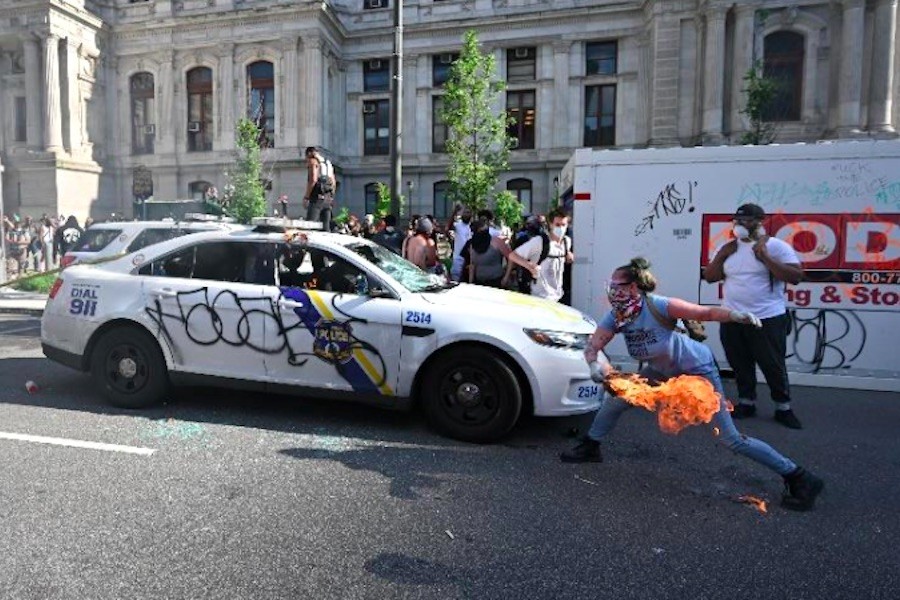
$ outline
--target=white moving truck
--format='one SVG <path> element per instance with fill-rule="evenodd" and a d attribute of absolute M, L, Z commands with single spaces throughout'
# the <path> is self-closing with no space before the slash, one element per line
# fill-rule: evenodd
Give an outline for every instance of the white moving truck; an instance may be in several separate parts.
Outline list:
<path fill-rule="evenodd" d="M 731 146 L 637 150 L 578 149 L 559 175 L 562 198 L 573 206 L 573 229 L 576 258 L 573 274 L 573 306 L 597 318 L 608 309 L 604 284 L 615 267 L 625 264 L 635 255 L 648 258 L 660 284 L 657 292 L 706 305 L 721 303 L 721 284 L 704 283 L 701 272 L 721 245 L 730 239 L 731 217 L 738 206 L 751 201 L 767 210 L 766 231 L 790 243 L 802 259 L 807 278 L 799 285 L 789 286 L 786 293 L 793 326 L 788 341 L 788 364 L 794 384 L 900 391 L 900 141 L 861 141 L 769 146 Z M 728 367 L 718 337 L 718 324 L 708 324 L 709 343 L 723 369 Z M 612 356 L 625 360 L 625 345 L 617 338 L 608 350 Z"/>

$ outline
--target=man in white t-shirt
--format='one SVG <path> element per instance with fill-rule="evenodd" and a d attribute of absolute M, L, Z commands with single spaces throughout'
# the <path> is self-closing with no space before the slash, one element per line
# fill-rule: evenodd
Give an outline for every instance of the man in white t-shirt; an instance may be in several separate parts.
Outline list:
<path fill-rule="evenodd" d="M 720 339 L 728 361 L 735 374 L 738 391 L 738 402 L 731 416 L 738 419 L 754 416 L 756 411 L 756 365 L 760 368 L 770 389 L 772 400 L 776 403 L 775 420 L 790 428 L 801 429 L 801 424 L 792 410 L 786 362 L 786 341 L 789 330 L 790 319 L 786 309 L 785 283 L 798 284 L 803 276 L 801 261 L 791 246 L 782 240 L 767 236 L 762 224 L 765 217 L 764 209 L 754 204 L 744 204 L 738 208 L 734 216 L 734 239 L 723 245 L 704 272 L 706 282 L 713 283 L 723 280 L 723 304 L 732 310 L 749 312 L 761 319 L 763 325 L 761 329 L 736 327 L 723 323 L 720 327 Z"/>
<path fill-rule="evenodd" d="M 571 239 L 566 235 L 568 227 L 568 217 L 564 211 L 557 209 L 547 214 L 547 219 L 550 223 L 549 240 L 549 246 L 546 256 L 542 258 L 545 243 L 543 235 L 537 235 L 518 247 L 514 251 L 517 255 L 538 266 L 538 273 L 531 287 L 531 295 L 558 302 L 563 295 L 563 277 L 565 264 L 574 262 Z M 508 279 L 511 269 L 508 267 L 506 279 Z"/>
<path fill-rule="evenodd" d="M 450 224 L 454 233 L 453 250 L 453 258 L 451 268 L 451 278 L 454 282 L 463 280 L 462 273 L 465 260 L 461 253 L 462 249 L 472 236 L 471 222 L 472 218 L 472 213 L 471 209 L 464 207 L 460 204 L 456 208 L 450 220 Z"/>

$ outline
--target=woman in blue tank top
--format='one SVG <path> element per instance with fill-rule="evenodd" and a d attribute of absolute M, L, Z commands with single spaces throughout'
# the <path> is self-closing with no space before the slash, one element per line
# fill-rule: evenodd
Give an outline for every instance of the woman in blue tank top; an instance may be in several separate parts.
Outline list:
<path fill-rule="evenodd" d="M 602 350 L 618 332 L 623 334 L 630 356 L 646 364 L 640 375 L 658 381 L 684 374 L 701 376 L 708 379 L 720 396 L 719 409 L 709 426 L 718 430 L 718 441 L 734 452 L 744 455 L 776 472 L 784 478 L 785 490 L 781 506 L 795 510 L 810 510 L 824 485 L 822 480 L 793 462 L 762 441 L 740 434 L 735 427 L 727 407 L 724 390 L 712 352 L 708 347 L 665 325 L 662 320 L 692 319 L 704 321 L 735 322 L 760 328 L 761 323 L 754 315 L 717 307 L 704 307 L 675 298 L 653 295 L 656 283 L 646 260 L 637 257 L 628 264 L 618 268 L 613 273 L 606 292 L 613 308 L 600 321 L 585 352 L 593 380 L 603 383 L 614 371 Z M 574 448 L 561 455 L 563 462 L 603 462 L 599 443 L 615 426 L 622 413 L 631 406 L 622 399 L 608 395 L 595 417 L 587 436 Z"/>

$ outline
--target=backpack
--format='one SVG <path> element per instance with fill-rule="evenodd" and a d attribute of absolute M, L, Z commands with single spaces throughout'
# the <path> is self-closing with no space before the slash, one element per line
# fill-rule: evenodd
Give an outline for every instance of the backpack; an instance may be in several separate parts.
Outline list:
<path fill-rule="evenodd" d="M 651 313 L 658 323 L 670 330 L 685 334 L 693 340 L 700 342 L 705 341 L 708 337 L 705 332 L 705 327 L 702 321 L 690 319 L 680 319 L 684 327 L 678 327 L 678 320 L 664 317 L 658 310 L 652 301 L 644 294 L 645 303 L 648 307 Z"/>
<path fill-rule="evenodd" d="M 318 194 L 323 195 L 332 195 L 335 191 L 333 180 L 334 171 L 332 163 L 327 159 L 319 160 L 319 175 L 315 184 Z"/>

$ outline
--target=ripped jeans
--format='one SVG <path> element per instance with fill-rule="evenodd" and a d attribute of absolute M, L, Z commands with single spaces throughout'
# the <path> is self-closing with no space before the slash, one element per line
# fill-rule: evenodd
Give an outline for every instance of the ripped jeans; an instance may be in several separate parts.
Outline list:
<path fill-rule="evenodd" d="M 715 427 L 719 430 L 717 441 L 727 448 L 769 468 L 782 476 L 794 471 L 797 465 L 763 441 L 740 434 L 736 428 L 727 407 L 724 390 L 717 370 L 713 366 L 710 370 L 695 374 L 704 377 L 712 383 L 715 389 L 720 395 L 720 403 L 719 410 L 708 425 L 711 430 Z M 590 439 L 601 441 L 615 426 L 622 413 L 633 406 L 623 400 L 608 394 L 597 413 L 587 434 Z M 646 368 L 641 371 L 641 375 L 652 380 L 663 380 L 667 378 L 652 369 Z"/>

